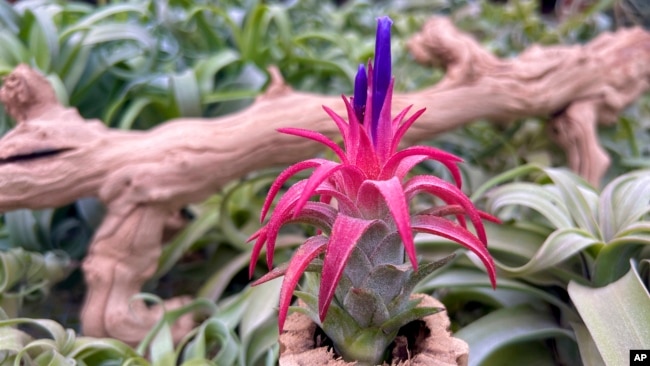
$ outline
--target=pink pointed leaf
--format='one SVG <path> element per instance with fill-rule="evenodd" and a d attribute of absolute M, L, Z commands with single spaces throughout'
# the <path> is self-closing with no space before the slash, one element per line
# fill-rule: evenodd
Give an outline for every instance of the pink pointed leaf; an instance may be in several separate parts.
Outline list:
<path fill-rule="evenodd" d="M 264 244 L 267 246 L 267 266 L 272 269 L 275 245 L 280 228 L 284 225 L 292 223 L 302 223 L 314 226 L 321 232 L 324 230 L 330 232 L 333 224 L 338 214 L 335 208 L 329 205 L 318 202 L 308 202 L 298 216 L 294 217 L 288 212 L 282 213 L 275 211 L 272 220 L 264 227 L 254 234 L 257 239 L 251 255 L 252 260 L 249 269 L 249 275 L 252 277 L 253 272 L 257 258 Z"/>
<path fill-rule="evenodd" d="M 332 300 L 338 283 L 342 275 L 350 255 L 360 239 L 375 221 L 365 220 L 344 215 L 339 215 L 336 220 L 332 229 L 324 259 L 318 299 L 319 303 L 319 314 L 321 321 L 324 321 L 327 311 Z"/>
<path fill-rule="evenodd" d="M 277 131 L 287 134 L 303 137 L 320 143 L 330 148 L 339 158 L 343 163 L 347 163 L 348 160 L 344 151 L 333 141 L 321 133 L 309 130 L 296 128 L 281 128 Z"/>
<path fill-rule="evenodd" d="M 264 283 L 280 277 L 284 276 L 286 272 L 289 265 L 289 261 L 275 267 L 271 270 L 258 279 L 254 281 L 250 284 L 252 287 L 260 285 Z"/>
<path fill-rule="evenodd" d="M 257 261 L 263 247 L 266 242 L 267 236 L 267 227 L 263 227 L 254 234 L 248 241 L 256 239 L 251 254 L 251 259 L 249 265 L 249 278 L 252 278 Z"/>
<path fill-rule="evenodd" d="M 346 108 L 349 122 L 348 125 L 349 128 L 347 136 L 344 136 L 346 150 L 349 160 L 353 162 L 357 160 L 357 156 L 359 152 L 359 142 L 361 126 L 363 122 L 358 120 L 354 108 L 346 97 L 344 101 Z"/>
<path fill-rule="evenodd" d="M 380 164 L 369 134 L 365 129 L 360 129 L 359 144 L 358 153 L 355 161 L 351 164 L 362 170 L 367 178 L 375 179 L 379 173 L 380 169 Z"/>
<path fill-rule="evenodd" d="M 316 158 L 303 161 L 290 166 L 280 173 L 271 186 L 263 205 L 261 212 L 261 221 L 264 220 L 273 200 L 279 191 L 286 182 L 289 179 L 300 171 L 316 167 L 330 161 L 324 159 Z"/>
<path fill-rule="evenodd" d="M 402 181 L 406 176 L 415 166 L 424 161 L 428 159 L 428 157 L 424 155 L 411 155 L 413 156 L 408 156 L 401 160 L 392 172 L 384 170 L 380 175 L 380 178 L 387 179 L 393 176 L 395 176 Z"/>
<path fill-rule="evenodd" d="M 465 214 L 465 209 L 461 206 L 457 204 L 448 204 L 450 205 L 439 206 L 433 207 L 425 210 L 418 213 L 418 215 L 429 215 L 441 217 L 450 216 L 456 216 Z"/>
<path fill-rule="evenodd" d="M 376 196 L 377 190 L 385 201 L 388 208 L 403 241 L 404 246 L 408 256 L 414 269 L 417 270 L 417 261 L 415 247 L 412 232 L 410 228 L 410 217 L 406 198 L 403 187 L 399 179 L 395 177 L 388 180 L 379 181 L 375 180 L 367 180 L 361 187 L 359 195 L 359 203 Z"/>
<path fill-rule="evenodd" d="M 333 224 L 338 214 L 338 211 L 330 205 L 319 202 L 307 202 L 298 216 L 293 219 L 286 222 L 287 223 L 291 223 L 296 222 L 310 225 L 324 231 L 330 232 Z"/>
<path fill-rule="evenodd" d="M 302 180 L 297 182 L 287 190 L 278 202 L 266 226 L 267 242 L 267 263 L 270 269 L 272 268 L 275 245 L 277 236 L 281 227 L 294 216 L 294 208 L 302 193 L 306 184 L 306 180 Z"/>
<path fill-rule="evenodd" d="M 349 197 L 338 190 L 332 185 L 327 182 L 323 182 L 314 193 L 321 195 L 321 197 L 326 196 L 336 199 L 339 211 L 342 213 L 351 216 L 358 217 L 362 216 L 356 205 Z"/>
<path fill-rule="evenodd" d="M 502 222 L 499 218 L 483 211 L 479 210 L 479 214 L 482 219 L 489 221 L 494 223 L 501 224 Z"/>
<path fill-rule="evenodd" d="M 357 167 L 353 165 L 343 165 L 339 173 L 333 176 L 332 181 L 338 190 L 352 199 L 356 198 L 359 188 L 364 181 L 368 179 L 368 178 L 362 170 Z"/>
<path fill-rule="evenodd" d="M 494 262 L 485 245 L 475 236 L 471 232 L 457 224 L 449 220 L 437 216 L 429 215 L 417 215 L 412 218 L 411 227 L 417 232 L 423 232 L 437 235 L 456 242 L 465 247 L 477 255 L 484 264 L 488 273 L 493 288 L 496 287 L 496 276 Z"/>
<path fill-rule="evenodd" d="M 424 108 L 415 112 L 409 119 L 399 126 L 394 134 L 392 143 L 391 152 L 394 153 L 398 150 L 400 144 L 403 137 L 407 131 L 418 118 L 424 113 L 426 109 Z M 408 106 L 403 112 L 406 113 L 412 106 Z"/>
<path fill-rule="evenodd" d="M 300 278 L 309 264 L 319 255 L 325 251 L 328 238 L 323 236 L 315 236 L 308 239 L 294 252 L 289 265 L 284 273 L 284 277 L 280 293 L 278 318 L 279 332 L 282 333 L 292 296 L 295 288 Z"/>
<path fill-rule="evenodd" d="M 322 109 L 327 113 L 337 126 L 345 144 L 345 150 L 349 153 L 349 147 L 347 143 L 349 139 L 349 131 L 350 127 L 346 121 L 339 115 L 330 108 L 324 105 L 323 104 Z M 344 101 L 346 100 L 345 96 L 342 96 Z"/>
<path fill-rule="evenodd" d="M 316 168 L 312 174 L 307 180 L 306 184 L 300 193 L 300 197 L 294 208 L 294 216 L 298 215 L 304 205 L 322 183 L 330 178 L 337 171 L 341 169 L 343 165 L 333 162 L 326 162 Z"/>
<path fill-rule="evenodd" d="M 408 112 L 412 107 L 412 105 L 409 105 L 397 114 L 393 119 L 392 123 L 393 131 L 396 131 L 399 126 Z"/>
<path fill-rule="evenodd" d="M 487 246 L 487 239 L 482 221 L 477 209 L 468 197 L 457 187 L 448 182 L 434 176 L 419 175 L 412 178 L 406 183 L 405 188 L 406 197 L 410 200 L 415 194 L 422 192 L 426 192 L 440 198 L 448 204 L 457 204 L 464 208 L 466 214 L 472 222 L 477 232 L 478 236 L 483 243 Z"/>
<path fill-rule="evenodd" d="M 407 157 L 417 155 L 423 155 L 430 159 L 438 161 L 444 165 L 451 173 L 457 186 L 460 188 L 462 184 L 462 180 L 459 168 L 456 163 L 463 161 L 459 157 L 439 149 L 426 146 L 415 146 L 396 152 L 384 165 L 380 176 L 385 179 L 388 176 L 394 174 L 401 160 L 405 159 Z"/>

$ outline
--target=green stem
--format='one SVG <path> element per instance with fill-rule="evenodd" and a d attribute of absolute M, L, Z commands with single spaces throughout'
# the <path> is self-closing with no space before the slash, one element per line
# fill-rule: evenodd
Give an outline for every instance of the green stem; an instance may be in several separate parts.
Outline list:
<path fill-rule="evenodd" d="M 352 339 L 345 342 L 335 345 L 336 351 L 347 361 L 357 361 L 357 365 L 361 366 L 380 365 L 385 361 L 387 349 L 396 336 L 396 332 L 389 334 L 385 334 L 379 329 L 374 328 L 370 329 L 364 329 Z"/>

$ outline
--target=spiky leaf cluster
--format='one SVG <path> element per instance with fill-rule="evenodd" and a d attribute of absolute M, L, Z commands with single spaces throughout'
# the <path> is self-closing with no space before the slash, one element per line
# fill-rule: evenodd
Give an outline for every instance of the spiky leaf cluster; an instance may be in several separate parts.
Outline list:
<path fill-rule="evenodd" d="M 304 170 L 313 169 L 311 176 L 292 185 L 279 200 L 267 224 L 251 237 L 255 240 L 250 270 L 252 276 L 256 260 L 265 244 L 267 265 L 272 268 L 275 243 L 281 227 L 286 224 L 299 222 L 315 226 L 320 233 L 309 238 L 297 250 L 288 264 L 274 269 L 257 282 L 261 283 L 284 274 L 280 297 L 279 326 L 282 331 L 294 290 L 308 266 L 316 264 L 319 269 L 318 291 L 299 293 L 311 310 L 307 311 L 322 327 L 345 359 L 372 362 L 380 361 L 386 348 L 400 327 L 435 310 L 417 308 L 417 302 L 410 300 L 411 291 L 418 279 L 436 269 L 437 263 L 418 269 L 413 234 L 419 232 L 431 233 L 455 241 L 475 253 L 486 266 L 491 282 L 495 283 L 494 263 L 487 250 L 487 242 L 482 220 L 488 216 L 479 211 L 462 191 L 458 157 L 433 147 L 421 146 L 399 149 L 400 141 L 408 129 L 425 110 L 419 110 L 407 118 L 410 106 L 391 119 L 391 103 L 393 87 L 390 63 L 390 18 L 379 18 L 375 66 L 368 64 L 368 74 L 362 64 L 356 79 L 354 99 L 343 98 L 347 111 L 347 121 L 328 108 L 323 108 L 336 124 L 343 139 L 343 147 L 318 132 L 284 127 L 281 132 L 314 140 L 331 149 L 338 158 L 338 162 L 317 158 L 302 161 L 284 170 L 272 185 L 262 210 L 262 220 L 266 217 L 272 203 L 282 187 L 291 177 Z M 421 175 L 407 176 L 417 164 L 430 159 L 441 163 L 450 171 L 456 185 L 435 176 Z M 409 213 L 409 203 L 417 194 L 429 194 L 445 203 L 418 213 Z M 476 235 L 466 228 L 466 217 L 473 223 Z M 446 216 L 456 217 L 456 222 Z"/>

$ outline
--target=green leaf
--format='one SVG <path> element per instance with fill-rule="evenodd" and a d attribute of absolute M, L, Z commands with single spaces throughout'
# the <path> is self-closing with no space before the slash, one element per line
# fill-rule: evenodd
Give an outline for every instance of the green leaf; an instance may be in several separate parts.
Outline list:
<path fill-rule="evenodd" d="M 226 49 L 220 51 L 206 59 L 199 60 L 195 65 L 194 69 L 201 93 L 204 95 L 213 91 L 215 87 L 214 83 L 216 74 L 229 65 L 242 60 L 239 54 L 233 50 Z"/>
<path fill-rule="evenodd" d="M 530 341 L 517 343 L 505 346 L 497 352 L 492 353 L 489 357 L 484 360 L 483 365 L 489 366 L 510 365 L 548 366 L 556 366 L 561 363 L 554 359 L 553 352 L 549 352 L 549 347 L 541 341 Z M 472 364 L 471 359 L 469 364 Z"/>
<path fill-rule="evenodd" d="M 271 19 L 271 15 L 268 10 L 268 6 L 262 4 L 258 4 L 251 9 L 247 15 L 247 18 L 242 28 L 242 37 L 238 45 L 244 60 L 252 61 L 258 64 L 262 63 L 261 55 L 266 47 L 262 41 L 264 35 L 268 34 L 268 29 Z"/>
<path fill-rule="evenodd" d="M 486 222 L 485 225 L 490 251 L 496 259 L 498 258 L 510 265 L 514 265 L 524 263 L 532 258 L 553 231 L 549 230 L 538 230 L 532 229 L 517 222 L 513 225 L 509 224 L 497 224 Z"/>
<path fill-rule="evenodd" d="M 571 215 L 564 202 L 562 197 L 555 191 L 544 186 L 531 183 L 511 183 L 495 189 L 487 194 L 488 200 L 486 203 L 486 209 L 490 212 L 495 213 L 512 206 L 524 206 L 535 210 L 547 219 L 556 228 L 561 229 L 573 227 L 574 225 Z"/>
<path fill-rule="evenodd" d="M 597 201 L 598 197 L 594 190 L 583 180 L 574 174 L 562 169 L 546 168 L 545 172 L 553 181 L 560 190 L 563 198 L 578 227 L 587 231 L 596 238 L 603 238 L 596 217 Z"/>
<path fill-rule="evenodd" d="M 49 240 L 45 239 L 46 232 L 49 232 L 49 226 L 42 228 L 42 224 L 51 220 L 54 210 L 50 209 L 34 211 L 26 209 L 21 209 L 5 213 L 5 224 L 8 230 L 10 238 L 14 247 L 21 247 L 27 250 L 34 251 L 42 251 L 49 248 Z"/>
<path fill-rule="evenodd" d="M 542 167 L 535 164 L 526 164 L 507 171 L 496 176 L 490 179 L 475 190 L 471 197 L 472 201 L 476 201 L 480 197 L 484 196 L 487 191 L 500 184 L 510 181 L 514 179 L 534 173 L 538 172 L 543 171 Z"/>
<path fill-rule="evenodd" d="M 600 227 L 603 231 L 604 238 L 607 242 L 620 235 L 620 232 L 639 220 L 650 211 L 650 202 L 638 198 L 650 196 L 650 170 L 640 170 L 620 176 L 608 184 L 603 190 L 600 196 L 598 210 Z"/>
<path fill-rule="evenodd" d="M 578 344 L 581 358 L 584 365 L 597 366 L 606 366 L 601 356 L 589 331 L 583 323 L 579 322 L 571 322 L 571 327 L 573 328 Z"/>
<path fill-rule="evenodd" d="M 413 321 L 424 318 L 424 317 L 435 314 L 443 310 L 442 308 L 422 307 L 417 307 L 400 313 L 395 316 L 381 325 L 380 327 L 384 333 L 389 334 L 393 332 L 396 332 L 402 327 Z"/>
<path fill-rule="evenodd" d="M 632 237 L 627 237 L 625 241 L 621 240 L 605 245 L 599 252 L 594 266 L 594 270 L 592 274 L 592 282 L 594 286 L 598 287 L 607 285 L 617 280 L 627 273 L 630 269 L 630 260 L 638 255 L 644 247 L 650 245 L 650 238 L 646 238 L 645 243 Z"/>
<path fill-rule="evenodd" d="M 0 64 L 2 64 L 12 68 L 16 66 L 17 64 L 29 61 L 29 53 L 27 49 L 17 37 L 8 32 L 0 32 Z"/>
<path fill-rule="evenodd" d="M 214 316 L 224 323 L 230 329 L 235 328 L 240 321 L 246 309 L 246 303 L 248 300 L 252 291 L 252 287 L 247 286 L 244 290 L 229 297 L 223 299 L 217 304 L 218 309 Z"/>
<path fill-rule="evenodd" d="M 49 71 L 52 60 L 57 59 L 59 51 L 58 32 L 51 15 L 42 7 L 36 7 L 25 12 L 33 17 L 33 21 L 29 30 L 29 45 L 33 55 L 35 62 L 39 69 L 45 72 Z"/>
<path fill-rule="evenodd" d="M 252 288 L 251 293 L 246 305 L 246 309 L 241 321 L 239 328 L 239 332 L 244 346 L 256 336 L 256 329 L 269 318 L 275 318 L 277 315 L 277 309 L 282 279 L 278 278 Z"/>
<path fill-rule="evenodd" d="M 175 357 L 173 341 L 171 331 L 169 324 L 165 322 L 156 333 L 156 335 L 151 344 L 149 353 L 153 364 L 163 366 L 175 366 Z"/>
<path fill-rule="evenodd" d="M 208 104 L 224 102 L 249 99 L 256 97 L 260 94 L 257 90 L 234 90 L 232 91 L 207 93 L 203 95 L 202 100 L 203 104 Z"/>
<path fill-rule="evenodd" d="M 245 356 L 241 357 L 245 364 L 257 364 L 259 359 L 265 355 L 272 358 L 274 362 L 270 365 L 275 365 L 277 361 L 278 343 L 278 328 L 277 317 L 267 318 L 265 322 L 260 323 L 253 336 L 246 346 L 241 349 Z"/>
<path fill-rule="evenodd" d="M 462 268 L 452 267 L 423 281 L 416 287 L 415 292 L 429 293 L 435 290 L 444 289 L 448 288 L 461 290 L 466 288 L 471 289 L 481 288 L 493 292 L 490 281 L 485 273 L 476 269 Z M 574 320 L 580 319 L 574 309 L 563 300 L 540 288 L 532 286 L 521 280 L 501 277 L 498 280 L 497 290 L 507 290 L 529 296 L 532 303 L 539 303 L 541 300 L 559 308 L 562 312 L 564 316 Z"/>
<path fill-rule="evenodd" d="M 130 358 L 135 360 L 140 358 L 141 361 L 144 361 L 133 349 L 120 341 L 108 338 L 101 339 L 88 337 L 77 337 L 75 341 L 74 348 L 68 355 L 70 357 L 78 361 L 87 360 L 97 357 L 101 357 L 105 360 L 110 359 L 121 360 Z"/>
<path fill-rule="evenodd" d="M 629 356 L 629 349 L 650 349 L 650 295 L 640 279 L 633 265 L 629 272 L 619 280 L 604 287 L 598 288 L 590 288 L 573 282 L 569 284 L 568 291 L 571 298 L 581 316 L 603 359 L 607 365 L 623 365 L 628 364 Z"/>
<path fill-rule="evenodd" d="M 85 71 L 91 55 L 91 48 L 83 45 L 83 38 L 78 37 L 66 41 L 62 43 L 59 57 L 55 61 L 54 70 L 62 79 L 68 93 L 69 95 L 74 91 L 84 72 Z"/>
<path fill-rule="evenodd" d="M 363 328 L 373 327 L 383 323 L 390 318 L 389 312 L 380 296 L 372 291 L 361 288 L 352 288 L 347 293 L 343 301 L 343 307 L 355 320 L 358 325 Z"/>
<path fill-rule="evenodd" d="M 27 252 L 20 248 L 14 248 L 7 251 L 0 251 L 0 305 L 13 316 L 17 314 L 23 299 L 28 296 L 40 295 L 54 284 L 67 276 L 70 268 L 69 259 L 65 253 L 56 253 L 49 252 L 44 255 Z"/>
<path fill-rule="evenodd" d="M 211 359 L 216 365 L 227 366 L 234 364 L 239 350 L 239 344 L 236 336 L 227 325 L 217 318 L 212 317 L 203 323 L 194 337 L 187 345 L 183 354 L 183 358 L 188 361 L 183 365 L 206 365 L 207 359 Z M 215 357 L 210 355 L 215 349 L 219 350 Z"/>
<path fill-rule="evenodd" d="M 75 201 L 75 208 L 79 214 L 82 219 L 84 223 L 94 230 L 99 227 L 105 215 L 106 211 L 105 207 L 97 198 L 91 197 L 82 198 Z"/>
<path fill-rule="evenodd" d="M 250 260 L 250 252 L 244 252 L 231 259 L 228 264 L 222 267 L 208 278 L 199 291 L 197 296 L 211 299 L 215 301 L 219 299 L 234 276 L 244 268 L 247 266 Z"/>
<path fill-rule="evenodd" d="M 69 105 L 69 96 L 66 87 L 63 82 L 57 74 L 51 73 L 45 76 L 48 82 L 52 87 L 58 100 L 61 104 L 65 106 Z"/>
<path fill-rule="evenodd" d="M 19 16 L 9 2 L 3 0 L 0 4 L 0 24 L 6 27 L 7 33 L 18 33 L 19 29 L 18 22 L 19 24 Z"/>
<path fill-rule="evenodd" d="M 201 95 L 195 72 L 191 69 L 187 69 L 179 74 L 173 74 L 170 79 L 173 94 L 175 103 L 178 109 L 179 115 L 185 117 L 200 117 L 202 112 L 201 105 Z"/>
<path fill-rule="evenodd" d="M 61 39 L 65 39 L 74 33 L 85 31 L 99 24 L 99 23 L 115 16 L 123 17 L 129 13 L 133 13 L 137 15 L 145 15 L 147 10 L 142 4 L 111 4 L 101 8 L 95 9 L 82 19 L 64 30 L 60 36 Z"/>
<path fill-rule="evenodd" d="M 138 117 L 143 111 L 147 106 L 154 104 L 153 100 L 147 97 L 134 97 L 130 102 L 128 106 L 122 114 L 122 116 L 117 124 L 118 128 L 125 130 L 129 130 L 133 128 L 135 122 Z"/>
<path fill-rule="evenodd" d="M 13 352 L 17 353 L 24 348 L 26 344 L 28 344 L 31 338 L 28 334 L 18 329 L 10 327 L 0 327 L 0 352 Z"/>
<path fill-rule="evenodd" d="M 64 329 L 60 324 L 52 320 L 46 319 L 15 318 L 13 319 L 0 320 L 0 328 L 4 327 L 20 325 L 30 325 L 35 326 L 46 332 L 51 339 L 45 339 L 45 343 L 43 339 L 30 342 L 29 347 L 33 347 L 38 344 L 51 344 L 55 349 L 59 350 L 63 353 L 69 352 L 72 348 L 75 338 L 74 332 L 68 329 Z"/>
<path fill-rule="evenodd" d="M 572 332 L 559 326 L 550 312 L 545 312 L 527 305 L 522 305 L 510 308 L 503 308 L 489 314 L 471 323 L 457 332 L 455 336 L 466 341 L 469 345 L 470 352 L 469 359 L 469 365 L 483 365 L 485 360 L 504 347 L 522 342 L 533 340 L 541 340 L 556 337 L 564 337 L 573 338 Z"/>
<path fill-rule="evenodd" d="M 580 229 L 561 229 L 553 232 L 542 245 L 532 258 L 525 264 L 521 266 L 515 267 L 499 264 L 498 267 L 510 275 L 515 276 L 522 276 L 545 270 L 551 268 L 593 245 L 598 244 L 598 241 L 587 232 Z"/>
<path fill-rule="evenodd" d="M 213 228 L 218 218 L 219 212 L 213 209 L 206 209 L 186 227 L 169 243 L 164 247 L 158 262 L 158 268 L 152 279 L 156 280 L 165 275 L 192 246 L 198 240 L 205 235 L 207 231 Z"/>
<path fill-rule="evenodd" d="M 89 29 L 83 43 L 85 45 L 95 45 L 110 42 L 123 42 L 129 40 L 134 41 L 141 45 L 147 50 L 152 49 L 155 45 L 155 40 L 147 30 L 142 26 L 137 24 L 121 23 L 107 23 L 105 24 L 98 24 Z"/>
<path fill-rule="evenodd" d="M 334 301 L 331 304 L 323 324 L 319 321 L 317 297 L 308 293 L 301 291 L 295 291 L 294 295 L 305 303 L 307 307 L 297 306 L 290 307 L 291 310 L 302 313 L 308 316 L 325 331 L 335 344 L 345 343 L 349 335 L 358 334 L 361 330 L 352 317 Z"/>

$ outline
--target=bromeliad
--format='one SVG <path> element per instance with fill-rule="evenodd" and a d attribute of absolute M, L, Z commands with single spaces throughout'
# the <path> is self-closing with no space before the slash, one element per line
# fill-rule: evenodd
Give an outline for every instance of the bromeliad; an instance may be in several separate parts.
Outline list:
<path fill-rule="evenodd" d="M 391 119 L 391 103 L 393 88 L 391 72 L 390 30 L 392 22 L 387 16 L 378 19 L 374 64 L 359 65 L 352 101 L 343 96 L 347 112 L 347 121 L 324 105 L 324 110 L 338 126 L 343 140 L 343 148 L 323 135 L 313 131 L 284 127 L 280 132 L 317 141 L 333 151 L 339 162 L 318 158 L 303 161 L 289 167 L 280 174 L 272 185 L 262 209 L 262 221 L 266 217 L 275 198 L 287 181 L 301 171 L 313 169 L 311 176 L 292 185 L 279 200 L 267 224 L 251 237 L 255 242 L 249 271 L 252 277 L 257 258 L 266 244 L 266 263 L 272 268 L 275 243 L 281 227 L 289 223 L 307 223 L 319 229 L 318 234 L 309 238 L 297 249 L 289 263 L 275 268 L 254 283 L 258 284 L 280 276 L 284 276 L 280 297 L 279 326 L 282 330 L 294 292 L 309 308 L 301 310 L 309 315 L 333 341 L 336 351 L 347 360 L 355 360 L 365 364 L 382 363 L 387 348 L 403 325 L 438 310 L 430 308 L 417 308 L 418 302 L 410 299 L 411 292 L 418 281 L 442 265 L 444 261 L 418 265 L 413 233 L 421 232 L 435 234 L 458 243 L 476 254 L 484 264 L 491 282 L 495 286 L 495 271 L 493 261 L 487 250 L 487 241 L 482 219 L 492 219 L 478 210 L 461 190 L 460 158 L 432 147 L 420 146 L 399 149 L 400 140 L 425 109 L 418 110 L 407 118 L 410 106 Z M 451 172 L 454 183 L 429 175 L 407 175 L 416 165 L 430 158 L 441 163 Z M 409 212 L 409 202 L 420 192 L 438 197 L 445 204 L 415 213 Z M 306 283 L 305 291 L 294 291 L 304 272 L 320 274 Z M 477 233 L 470 232 L 465 225 L 467 217 Z"/>

